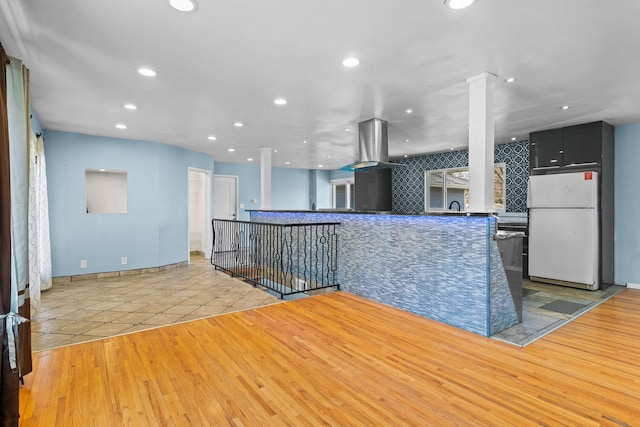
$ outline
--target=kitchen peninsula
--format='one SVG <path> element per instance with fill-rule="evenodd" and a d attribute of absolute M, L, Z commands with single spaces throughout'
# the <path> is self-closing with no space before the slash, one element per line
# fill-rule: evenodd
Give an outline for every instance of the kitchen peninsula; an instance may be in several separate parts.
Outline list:
<path fill-rule="evenodd" d="M 338 222 L 338 280 L 343 290 L 485 336 L 490 336 L 519 322 L 517 313 L 494 235 L 496 231 L 497 219 L 493 214 L 442 214 L 338 211 L 334 210 L 306 211 L 256 211 L 250 211 L 251 222 L 290 224 L 326 222 Z"/>

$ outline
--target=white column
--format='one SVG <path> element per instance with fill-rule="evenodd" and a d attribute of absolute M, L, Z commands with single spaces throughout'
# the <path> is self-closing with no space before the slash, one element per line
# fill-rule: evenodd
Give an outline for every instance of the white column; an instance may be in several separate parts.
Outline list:
<path fill-rule="evenodd" d="M 261 199 L 260 210 L 270 210 L 272 207 L 272 185 L 271 181 L 272 163 L 272 147 L 261 147 L 260 151 L 261 155 Z"/>
<path fill-rule="evenodd" d="M 493 192 L 494 144 L 494 95 L 497 76 L 487 72 L 466 79 L 469 86 L 469 200 L 468 212 L 494 212 L 493 202 L 494 198 Z"/>

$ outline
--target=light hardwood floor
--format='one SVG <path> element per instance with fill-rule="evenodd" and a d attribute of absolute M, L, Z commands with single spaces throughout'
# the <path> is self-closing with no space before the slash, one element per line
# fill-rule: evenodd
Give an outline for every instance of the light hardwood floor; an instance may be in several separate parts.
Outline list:
<path fill-rule="evenodd" d="M 617 426 L 640 425 L 640 291 L 627 289 L 571 323 L 524 348 L 488 339 L 346 293 L 338 292 L 35 353 L 33 370 L 20 392 L 21 426 L 441 426 L 524 426 L 528 425 Z"/>

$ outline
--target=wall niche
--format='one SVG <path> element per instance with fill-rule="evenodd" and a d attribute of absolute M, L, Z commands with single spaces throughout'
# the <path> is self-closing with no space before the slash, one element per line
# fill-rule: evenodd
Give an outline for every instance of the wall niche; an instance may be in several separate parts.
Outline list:
<path fill-rule="evenodd" d="M 85 169 L 85 175 L 86 197 L 86 213 L 91 214 L 110 214 L 127 213 L 128 205 L 128 177 L 126 171 L 100 169 Z"/>

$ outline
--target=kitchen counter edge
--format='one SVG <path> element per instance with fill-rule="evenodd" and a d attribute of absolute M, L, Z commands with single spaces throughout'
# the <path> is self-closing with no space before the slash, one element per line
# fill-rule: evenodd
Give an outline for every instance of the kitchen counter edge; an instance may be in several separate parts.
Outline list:
<path fill-rule="evenodd" d="M 248 212 L 263 212 L 286 213 L 322 214 L 342 214 L 365 215 L 387 215 L 410 216 L 444 216 L 467 217 L 489 217 L 498 216 L 497 212 L 482 213 L 460 212 L 406 212 L 384 211 L 365 211 L 343 210 L 328 209 L 316 210 L 263 210 L 256 209 L 252 210 L 245 210 Z"/>

